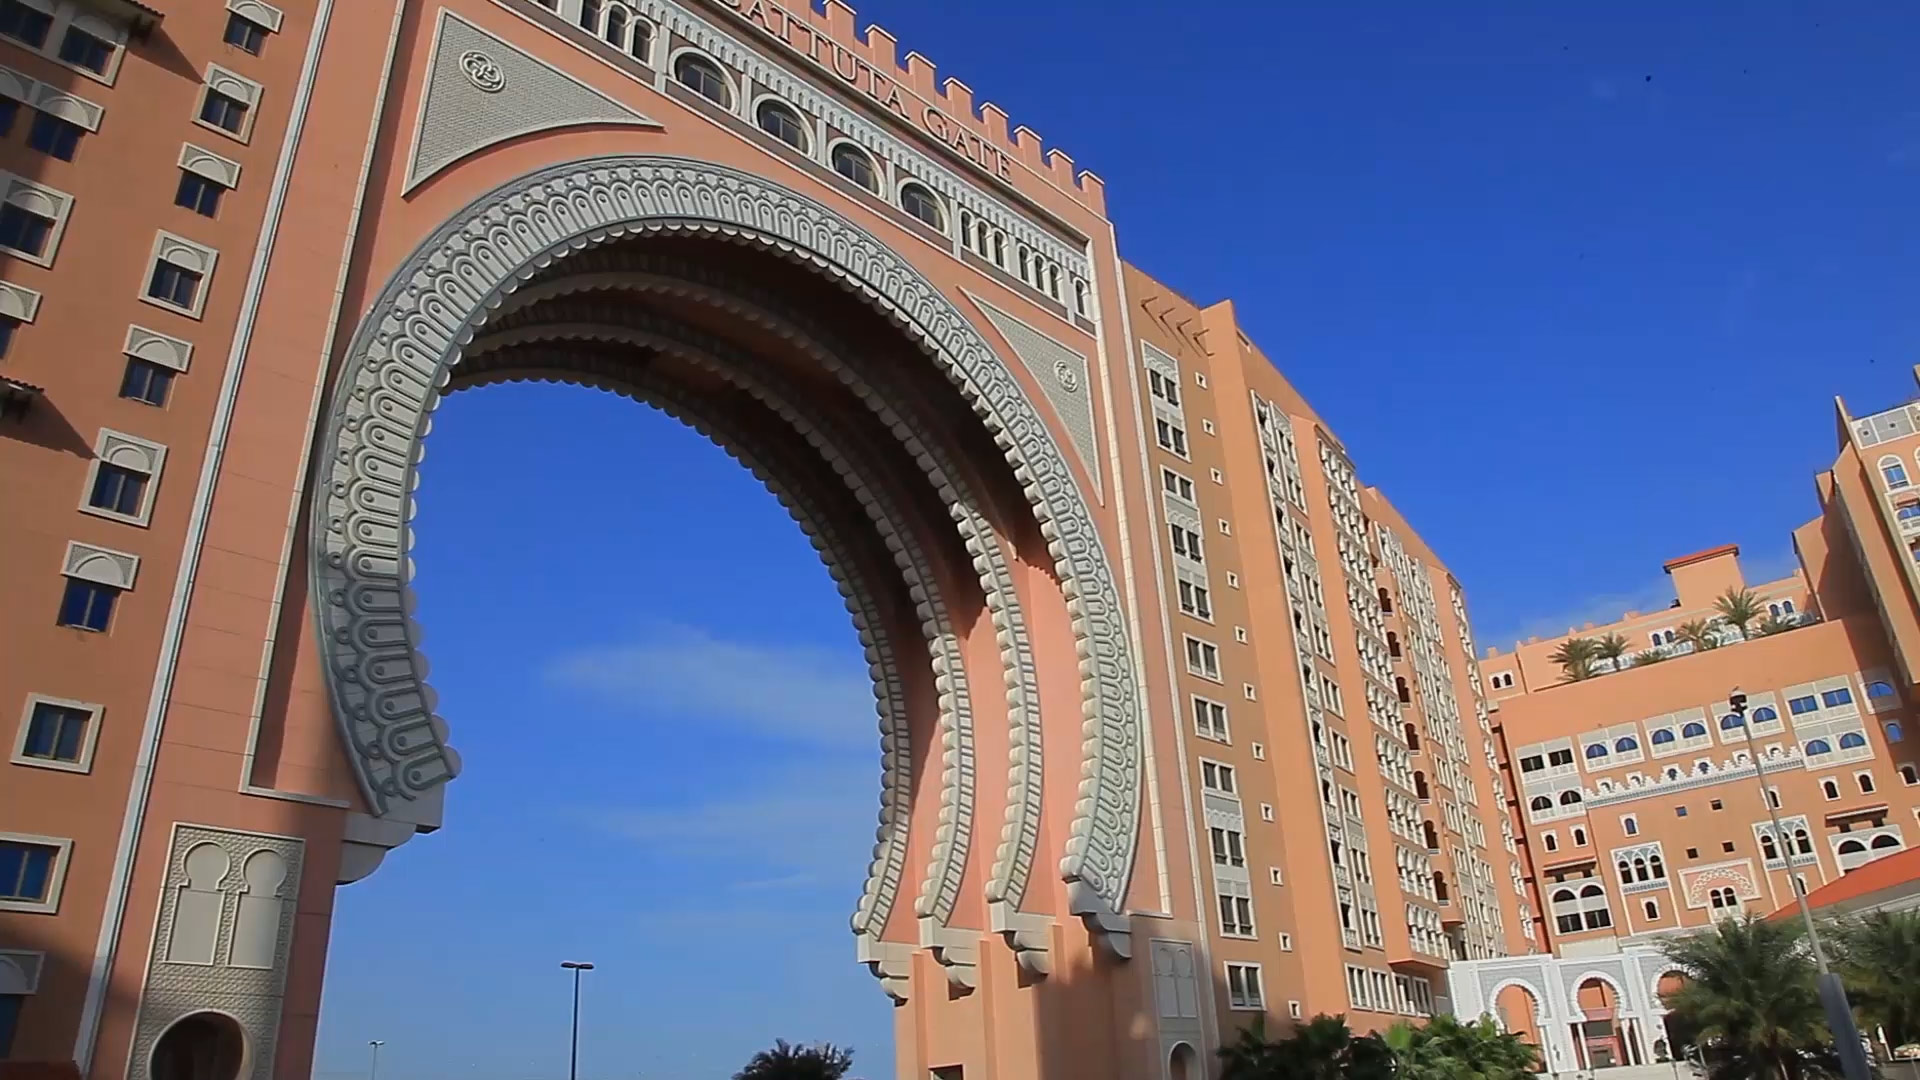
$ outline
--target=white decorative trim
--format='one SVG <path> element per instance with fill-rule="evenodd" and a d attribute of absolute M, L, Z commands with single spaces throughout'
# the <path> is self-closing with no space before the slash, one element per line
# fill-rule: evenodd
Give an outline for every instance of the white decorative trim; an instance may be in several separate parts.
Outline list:
<path fill-rule="evenodd" d="M 0 949 L 0 995 L 27 996 L 37 993 L 40 976 L 45 966 L 45 954 L 39 951 Z"/>
<path fill-rule="evenodd" d="M 122 590 L 133 590 L 140 560 L 139 556 L 70 540 L 63 559 L 62 575 Z"/>
<path fill-rule="evenodd" d="M 202 316 L 210 292 L 219 255 L 217 250 L 165 230 L 157 230 L 147 271 L 139 282 L 139 297 L 143 302 L 196 319 Z M 163 261 L 199 275 L 200 281 L 194 293 L 191 305 L 184 307 L 151 295 L 149 291 L 152 272 L 156 264 Z"/>
<path fill-rule="evenodd" d="M 209 63 L 203 80 L 202 91 L 194 105 L 193 124 L 242 143 L 248 143 L 258 118 L 260 100 L 263 94 L 262 85 L 218 65 Z M 209 93 L 214 91 L 241 102 L 245 107 L 245 114 L 239 131 L 232 131 L 201 119 Z"/>
<path fill-rule="evenodd" d="M 32 323 L 37 316 L 37 312 L 42 300 L 42 294 L 34 290 L 8 282 L 0 281 L 0 315 L 24 323 Z"/>
<path fill-rule="evenodd" d="M 225 0 L 227 10 L 261 26 L 271 32 L 280 33 L 283 23 L 284 15 L 281 9 L 262 0 Z"/>
<path fill-rule="evenodd" d="M 98 434 L 77 509 L 84 513 L 145 527 L 149 524 L 167 451 L 164 445 L 103 427 Z M 134 513 L 126 514 L 91 505 L 92 492 L 103 463 L 115 465 L 146 476 L 139 509 Z"/>
<path fill-rule="evenodd" d="M 237 188 L 241 173 L 241 164 L 189 142 L 183 144 L 178 161 L 179 167 L 229 189 Z"/>
<path fill-rule="evenodd" d="M 133 324 L 129 327 L 123 350 L 125 355 L 150 362 L 180 372 L 186 372 L 195 346 L 190 342 Z"/>
<path fill-rule="evenodd" d="M 1086 916 L 1114 950 L 1125 954 L 1123 899 L 1137 841 L 1141 724 L 1132 676 L 1134 659 L 1100 537 L 1055 440 L 1005 367 L 952 304 L 900 257 L 828 209 L 759 178 L 683 158 L 615 157 L 564 164 L 504 185 L 441 228 L 392 279 L 358 331 L 332 402 L 314 522 L 314 576 L 322 640 L 340 721 L 370 805 L 380 813 L 437 825 L 439 788 L 459 768 L 420 676 L 406 596 L 405 522 L 426 414 L 461 344 L 508 291 L 565 252 L 633 233 L 695 230 L 767 244 L 786 257 L 840 278 L 923 342 L 997 437 L 1034 507 L 1068 597 L 1087 701 L 1081 792 L 1061 866 L 1073 913 Z"/>
<path fill-rule="evenodd" d="M 5 248 L 14 258 L 49 268 L 55 259 L 69 219 L 74 200 L 70 195 L 16 174 L 0 172 L 0 181 L 4 181 L 4 195 L 0 200 L 53 221 L 43 251 L 36 255 L 19 249 Z"/>
<path fill-rule="evenodd" d="M 43 914 L 57 914 L 72 853 L 73 841 L 68 838 L 0 831 L 0 841 L 6 841 L 54 848 L 56 853 L 48 876 L 46 900 L 38 901 L 0 899 L 0 912 Z"/>
<path fill-rule="evenodd" d="M 104 114 L 104 107 L 58 88 L 43 83 L 36 85 L 33 98 L 29 103 L 35 109 L 71 123 L 89 132 L 97 132 Z"/>
<path fill-rule="evenodd" d="M 55 697 L 37 693 L 28 695 L 23 708 L 11 759 L 12 764 L 85 774 L 90 772 L 104 711 L 103 705 Z M 78 758 L 71 762 L 60 760 L 27 756 L 25 751 L 31 723 L 35 710 L 40 704 L 88 712 L 89 716 Z"/>

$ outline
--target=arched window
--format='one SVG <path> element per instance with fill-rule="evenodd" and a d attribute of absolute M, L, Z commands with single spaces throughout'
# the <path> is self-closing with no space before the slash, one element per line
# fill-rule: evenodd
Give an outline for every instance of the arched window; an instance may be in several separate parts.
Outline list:
<path fill-rule="evenodd" d="M 1608 757 L 1609 752 L 1608 748 L 1603 744 L 1597 743 L 1586 746 L 1585 755 L 1587 759 L 1592 760 Z"/>
<path fill-rule="evenodd" d="M 1622 884 L 1631 884 L 1633 880 L 1631 869 L 1627 860 L 1623 860 L 1618 863 L 1618 870 Z"/>
<path fill-rule="evenodd" d="M 1911 502 L 1902 505 L 1896 509 L 1896 518 L 1901 521 L 1909 521 L 1920 517 L 1920 502 Z"/>
<path fill-rule="evenodd" d="M 1764 857 L 1769 860 L 1773 860 L 1779 857 L 1777 845 L 1771 834 L 1763 833 L 1760 838 L 1761 845 Z"/>
<path fill-rule="evenodd" d="M 1633 867 L 1635 880 L 1642 882 L 1647 881 L 1649 877 L 1646 860 L 1643 858 L 1636 857 L 1633 861 Z"/>
<path fill-rule="evenodd" d="M 1769 613 L 1771 617 L 1778 618 L 1781 616 L 1781 607 L 1777 602 L 1769 604 Z"/>
<path fill-rule="evenodd" d="M 1060 279 L 1061 272 L 1058 265 L 1049 263 L 1047 267 L 1045 290 L 1049 296 L 1057 300 L 1063 299 L 1061 288 Z"/>
<path fill-rule="evenodd" d="M 1552 901 L 1555 905 L 1574 901 L 1578 898 L 1572 889 L 1563 889 L 1557 891 L 1553 894 Z"/>
<path fill-rule="evenodd" d="M 1548 832 L 1543 835 L 1543 845 L 1545 850 L 1549 852 L 1554 852 L 1558 850 L 1558 844 L 1557 835 L 1552 832 Z"/>
<path fill-rule="evenodd" d="M 1618 739 L 1615 744 L 1614 748 L 1616 752 L 1625 753 L 1637 752 L 1639 748 L 1636 738 L 1629 736 Z"/>
<path fill-rule="evenodd" d="M 1793 848 L 1800 854 L 1812 854 L 1812 847 L 1808 831 L 1803 828 L 1795 828 L 1793 835 Z"/>
<path fill-rule="evenodd" d="M 1900 840 L 1891 834 L 1883 834 L 1874 838 L 1869 847 L 1876 850 L 1900 847 Z"/>
<path fill-rule="evenodd" d="M 1024 243 L 1016 246 L 1016 271 L 1021 280 L 1029 282 L 1033 281 L 1032 274 L 1032 262 L 1029 249 Z"/>
<path fill-rule="evenodd" d="M 1778 719 L 1778 711 L 1769 706 L 1762 706 L 1755 708 L 1752 712 L 1752 720 L 1756 725 L 1773 722 Z"/>
<path fill-rule="evenodd" d="M 1867 741 L 1859 732 L 1848 732 L 1841 735 L 1838 746 L 1843 749 L 1850 749 L 1865 746 Z"/>
<path fill-rule="evenodd" d="M 1672 781 L 1680 779 L 1680 773 L 1677 767 L 1669 766 L 1664 771 L 1663 776 L 1665 780 Z"/>
<path fill-rule="evenodd" d="M 871 158 L 864 152 L 852 144 L 843 142 L 834 147 L 831 157 L 832 166 L 837 173 L 867 190 L 877 192 L 879 188 L 877 173 Z"/>
<path fill-rule="evenodd" d="M 1875 680 L 1868 683 L 1866 689 L 1867 696 L 1871 700 L 1883 700 L 1895 697 L 1895 690 L 1889 682 L 1882 680 Z"/>
<path fill-rule="evenodd" d="M 1568 790 L 1561 793 L 1559 797 L 1559 801 L 1562 806 L 1579 804 L 1582 800 L 1581 792 L 1577 790 Z"/>
<path fill-rule="evenodd" d="M 643 19 L 635 18 L 633 22 L 628 49 L 630 55 L 644 63 L 650 62 L 653 39 L 653 26 Z"/>
<path fill-rule="evenodd" d="M 1639 834 L 1637 819 L 1631 816 L 1622 817 L 1622 825 L 1624 834 L 1630 836 Z"/>
<path fill-rule="evenodd" d="M 1090 315 L 1089 292 L 1087 282 L 1075 278 L 1073 284 L 1075 299 L 1075 311 L 1082 315 Z"/>
<path fill-rule="evenodd" d="M 1844 855 L 1865 853 L 1866 848 L 1858 839 L 1851 839 L 1842 842 L 1836 849 L 1837 854 Z"/>
<path fill-rule="evenodd" d="M 1839 798 L 1839 791 L 1836 780 L 1826 779 L 1821 782 L 1823 796 L 1828 800 L 1834 800 Z"/>
<path fill-rule="evenodd" d="M 1707 731 L 1705 725 L 1699 722 L 1689 722 L 1682 728 L 1682 737 L 1690 739 L 1707 736 Z"/>
<path fill-rule="evenodd" d="M 1900 490 L 1909 486 L 1909 480 L 1903 463 L 1897 457 L 1888 456 L 1881 459 L 1879 463 L 1879 467 L 1888 490 Z"/>
<path fill-rule="evenodd" d="M 917 183 L 909 183 L 902 186 L 900 193 L 900 204 L 906 212 L 935 230 L 945 232 L 944 210 L 936 196 L 926 187 Z"/>
<path fill-rule="evenodd" d="M 1674 630 L 1663 631 L 1663 644 L 1671 645 L 1675 642 L 1676 636 Z"/>
<path fill-rule="evenodd" d="M 1912 764 L 1904 764 L 1898 767 L 1900 774 L 1904 783 L 1910 786 L 1920 784 L 1920 770 Z"/>
<path fill-rule="evenodd" d="M 1720 726 L 1722 730 L 1733 730 L 1744 726 L 1744 719 L 1738 714 L 1734 713 L 1730 713 L 1723 716 L 1720 721 Z"/>
<path fill-rule="evenodd" d="M 1782 609 L 1784 614 L 1791 615 L 1795 613 L 1795 606 L 1792 600 L 1782 600 Z"/>
<path fill-rule="evenodd" d="M 1552 800 L 1545 796 L 1536 796 L 1530 802 L 1530 808 L 1535 811 L 1540 811 L 1551 810 L 1553 806 Z"/>
<path fill-rule="evenodd" d="M 998 230 L 994 230 L 991 236 L 991 258 L 995 264 L 1003 267 L 1007 265 L 1005 246 L 1005 234 Z"/>
<path fill-rule="evenodd" d="M 692 54 L 684 54 L 674 64 L 674 75 L 679 82 L 716 104 L 726 108 L 730 102 L 730 87 L 717 65 L 703 57 Z"/>
<path fill-rule="evenodd" d="M 1650 864 L 1653 878 L 1658 879 L 1665 879 L 1664 865 L 1660 855 L 1656 853 L 1650 857 Z"/>
<path fill-rule="evenodd" d="M 1651 741 L 1655 746 L 1673 743 L 1675 737 L 1672 729 L 1662 728 L 1653 732 L 1651 736 Z"/>
<path fill-rule="evenodd" d="M 625 44 L 625 37 L 629 21 L 629 15 L 626 8 L 616 3 L 608 11 L 602 37 L 617 48 L 623 48 Z"/>
<path fill-rule="evenodd" d="M 603 9 L 601 0 L 581 0 L 581 6 L 578 18 L 578 25 L 583 29 L 591 33 L 598 34 Z"/>
<path fill-rule="evenodd" d="M 760 128 L 791 147 L 804 153 L 808 150 L 808 137 L 806 125 L 794 110 L 776 101 L 768 100 L 760 103 L 755 110 L 755 121 Z"/>

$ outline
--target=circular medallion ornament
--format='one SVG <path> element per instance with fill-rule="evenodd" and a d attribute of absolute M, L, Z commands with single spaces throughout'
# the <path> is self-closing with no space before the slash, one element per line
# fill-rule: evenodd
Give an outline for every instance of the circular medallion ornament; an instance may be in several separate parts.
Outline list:
<path fill-rule="evenodd" d="M 1064 360 L 1057 360 L 1052 371 L 1063 388 L 1070 392 L 1077 392 L 1080 385 L 1080 376 L 1071 364 Z"/>
<path fill-rule="evenodd" d="M 462 72 L 475 87 L 486 93 L 496 93 L 502 90 L 506 83 L 505 74 L 496 62 L 485 53 L 477 50 L 468 50 L 460 56 L 459 61 Z"/>

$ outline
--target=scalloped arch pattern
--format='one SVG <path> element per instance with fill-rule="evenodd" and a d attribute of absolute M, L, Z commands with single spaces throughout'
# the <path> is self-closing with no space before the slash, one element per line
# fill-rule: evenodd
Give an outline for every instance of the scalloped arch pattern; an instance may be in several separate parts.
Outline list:
<path fill-rule="evenodd" d="M 439 824 L 441 788 L 460 768 L 429 686 L 412 609 L 409 524 L 422 444 L 442 387 L 476 328 L 519 284 L 572 252 L 627 236 L 666 231 L 714 231 L 763 243 L 784 257 L 838 280 L 887 317 L 935 359 L 1000 445 L 1038 520 L 1063 588 L 1076 641 L 1083 705 L 1081 778 L 1059 871 L 1069 887 L 1070 910 L 1107 931 L 1120 931 L 1139 826 L 1142 723 L 1135 687 L 1136 664 L 1110 562 L 1061 447 L 1005 363 L 953 303 L 907 261 L 835 211 L 774 183 L 723 166 L 672 157 L 618 156 L 567 163 L 527 174 L 482 196 L 429 236 L 391 278 L 354 335 L 333 392 L 317 465 L 311 565 L 320 642 L 338 724 L 370 809 L 378 816 L 431 828 Z"/>

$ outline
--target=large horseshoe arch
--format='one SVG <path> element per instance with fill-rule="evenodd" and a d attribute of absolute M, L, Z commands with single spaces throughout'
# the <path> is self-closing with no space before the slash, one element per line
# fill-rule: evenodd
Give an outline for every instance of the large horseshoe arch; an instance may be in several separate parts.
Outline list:
<path fill-rule="evenodd" d="M 1143 731 L 1133 653 L 1112 569 L 1088 506 L 1055 437 L 1002 358 L 936 286 L 878 239 L 818 202 L 762 178 L 713 164 L 674 157 L 614 156 L 566 163 L 519 177 L 477 199 L 424 240 L 374 300 L 345 353 L 316 450 L 310 565 L 321 648 L 337 724 L 372 816 L 425 829 L 440 825 L 442 787 L 460 769 L 427 679 L 410 587 L 412 498 L 431 413 L 479 328 L 539 273 L 579 253 L 651 234 L 712 234 L 727 241 L 760 246 L 836 284 L 890 321 L 960 393 L 1003 456 L 1045 539 L 1075 638 L 1081 701 L 1079 782 L 1058 866 L 1070 909 L 1122 956 L 1129 952 L 1125 897 L 1138 839 Z M 890 771 L 883 781 L 881 848 L 888 846 L 890 793 L 900 786 Z M 1011 804 L 999 862 L 1021 847 Z M 876 849 L 875 873 L 899 873 L 897 853 Z"/>

